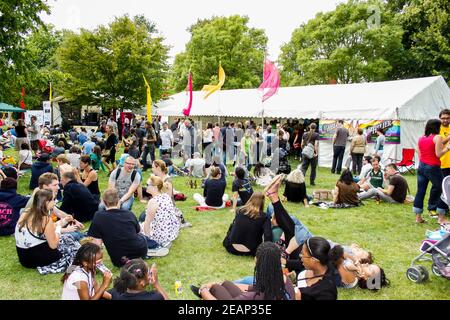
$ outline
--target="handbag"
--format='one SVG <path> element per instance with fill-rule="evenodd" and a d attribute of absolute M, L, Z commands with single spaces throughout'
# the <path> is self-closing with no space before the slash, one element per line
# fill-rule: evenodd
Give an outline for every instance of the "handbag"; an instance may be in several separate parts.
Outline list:
<path fill-rule="evenodd" d="M 312 143 L 308 143 L 308 145 L 302 149 L 302 155 L 306 157 L 308 159 L 312 159 L 314 156 L 315 148 L 314 150 L 314 145 Z"/>

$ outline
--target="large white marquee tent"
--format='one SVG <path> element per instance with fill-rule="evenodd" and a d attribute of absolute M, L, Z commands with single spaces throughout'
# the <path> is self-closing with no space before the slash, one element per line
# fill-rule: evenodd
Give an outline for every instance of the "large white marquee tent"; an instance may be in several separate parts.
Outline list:
<path fill-rule="evenodd" d="M 259 118 L 263 117 L 271 118 L 310 119 L 333 120 L 341 119 L 346 120 L 400 120 L 400 145 L 387 145 L 385 152 L 385 159 L 389 157 L 400 158 L 402 148 L 415 148 L 418 138 L 422 135 L 425 122 L 432 118 L 437 118 L 440 111 L 445 108 L 450 108 L 450 90 L 442 76 L 383 82 L 336 85 L 321 85 L 280 88 L 278 93 L 262 104 L 261 99 L 261 92 L 256 89 L 230 90 L 224 90 L 216 93 L 205 100 L 201 91 L 194 92 L 191 116 L 196 117 L 232 117 Z M 188 103 L 188 96 L 185 91 L 172 96 L 168 99 L 157 104 L 154 113 L 163 116 L 183 116 L 182 111 Z M 330 141 L 320 141 L 319 166 L 331 166 L 332 148 Z"/>

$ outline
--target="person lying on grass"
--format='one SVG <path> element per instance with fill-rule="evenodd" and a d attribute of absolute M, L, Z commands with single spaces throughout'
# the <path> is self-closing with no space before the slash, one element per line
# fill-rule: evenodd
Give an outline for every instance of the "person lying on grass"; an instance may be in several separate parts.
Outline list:
<path fill-rule="evenodd" d="M 125 264 L 122 268 L 119 277 L 114 280 L 114 288 L 108 292 L 110 292 L 113 300 L 169 300 L 168 294 L 166 292 L 159 282 L 157 267 L 155 262 L 150 269 L 143 259 L 136 259 L 130 260 L 124 259 L 126 260 Z M 155 290 L 153 291 L 148 291 L 149 284 L 153 286 Z"/>
<path fill-rule="evenodd" d="M 281 253 L 280 249 L 273 243 L 269 242 L 265 242 L 258 247 L 255 258 L 254 281 L 252 286 L 246 285 L 237 285 L 229 281 L 218 283 L 208 283 L 197 287 L 191 284 L 191 289 L 194 294 L 200 298 L 206 300 L 295 300 L 295 295 L 294 288 L 289 278 L 283 275 L 283 273 L 280 261 Z"/>
<path fill-rule="evenodd" d="M 307 240 L 314 236 L 297 218 L 289 216 L 279 199 L 278 192 L 283 176 L 277 176 L 272 183 L 266 190 L 266 194 L 271 201 L 274 209 L 274 214 L 272 217 L 272 225 L 280 227 L 283 231 L 282 240 L 279 242 L 282 247 L 288 247 L 284 250 L 282 262 L 289 270 L 293 270 L 298 273 L 303 271 L 304 267 L 302 261 L 297 258 Z M 358 284 L 362 287 L 368 287 L 366 282 L 378 277 L 378 279 L 386 279 L 383 269 L 373 264 L 373 257 L 371 253 L 361 249 L 358 245 L 353 244 L 349 247 L 338 245 L 329 240 L 327 240 L 335 252 L 339 252 L 342 248 L 342 254 L 335 254 L 336 266 L 343 281 L 338 281 L 339 286 L 350 288 L 354 287 Z M 353 272 L 354 276 L 349 275 L 347 272 Z M 382 286 L 387 284 L 387 281 L 382 282 Z M 358 282 L 354 278 L 358 278 Z"/>
<path fill-rule="evenodd" d="M 111 282 L 112 274 L 109 270 L 103 268 L 103 279 L 101 285 L 99 286 L 96 280 L 96 274 L 97 266 L 102 265 L 103 253 L 101 247 L 91 242 L 87 242 L 80 247 L 71 265 L 62 278 L 63 287 L 62 300 L 98 300 L 102 298 L 110 300 L 112 295 L 106 291 Z"/>

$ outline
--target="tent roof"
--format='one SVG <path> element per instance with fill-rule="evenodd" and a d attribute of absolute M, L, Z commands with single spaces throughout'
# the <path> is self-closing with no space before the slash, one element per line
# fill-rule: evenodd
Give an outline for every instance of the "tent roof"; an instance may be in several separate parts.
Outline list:
<path fill-rule="evenodd" d="M 12 106 L 5 103 L 1 103 L 0 101 L 0 112 L 24 112 L 26 111 L 21 108 Z"/>
<path fill-rule="evenodd" d="M 436 116 L 442 108 L 450 108 L 450 90 L 442 76 L 433 77 L 370 83 L 334 85 L 320 85 L 280 88 L 278 93 L 264 103 L 264 116 L 275 118 L 311 118 L 334 119 L 393 119 L 426 120 Z M 241 90 L 224 90 L 214 94 L 204 101 L 203 97 L 204 93 L 200 91 L 194 92 L 194 98 L 191 116 L 261 117 L 263 106 L 261 102 L 261 92 L 256 89 L 243 89 Z M 187 106 L 189 97 L 185 91 L 172 96 L 167 100 L 157 103 L 156 114 L 166 116 L 182 116 L 182 109 Z"/>

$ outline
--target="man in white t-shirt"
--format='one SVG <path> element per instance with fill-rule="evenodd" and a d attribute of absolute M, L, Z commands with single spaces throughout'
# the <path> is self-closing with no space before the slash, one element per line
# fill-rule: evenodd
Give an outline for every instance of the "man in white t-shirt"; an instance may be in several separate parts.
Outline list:
<path fill-rule="evenodd" d="M 194 177 L 197 178 L 201 178 L 206 176 L 205 161 L 205 160 L 201 158 L 200 153 L 196 152 L 194 154 L 194 158 L 192 159 L 188 159 L 186 162 L 186 166 L 189 170 L 189 174 Z"/>
<path fill-rule="evenodd" d="M 167 154 L 171 155 L 171 151 L 173 147 L 174 141 L 174 137 L 172 132 L 168 127 L 168 123 L 164 122 L 162 126 L 163 127 L 161 131 L 160 132 L 161 143 L 160 150 L 161 156 L 165 154 Z"/>

